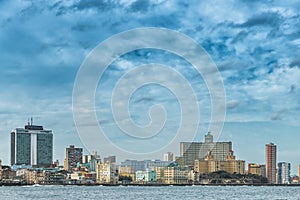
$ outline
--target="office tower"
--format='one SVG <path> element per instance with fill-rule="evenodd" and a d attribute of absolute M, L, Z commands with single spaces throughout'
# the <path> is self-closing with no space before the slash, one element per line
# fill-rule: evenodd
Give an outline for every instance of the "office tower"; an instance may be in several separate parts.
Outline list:
<path fill-rule="evenodd" d="M 163 161 L 174 161 L 174 154 L 170 152 L 168 152 L 164 154 L 163 157 Z"/>
<path fill-rule="evenodd" d="M 219 160 L 223 161 L 227 159 L 228 152 L 232 150 L 232 142 L 214 142 L 213 140 L 213 136 L 209 131 L 208 133 L 205 137 L 205 141 L 203 142 L 180 142 L 180 157 L 175 160 L 181 165 L 188 165 L 192 166 L 194 162 L 194 160 L 199 160 L 204 159 L 205 155 L 210 151 L 213 156 L 215 160 Z"/>
<path fill-rule="evenodd" d="M 283 162 L 279 162 L 278 165 L 278 172 L 277 176 L 278 178 L 277 183 L 280 184 L 290 184 L 290 173 L 291 167 L 290 163 Z"/>
<path fill-rule="evenodd" d="M 276 171 L 277 149 L 275 144 L 271 143 L 270 144 L 266 144 L 266 173 L 269 183 L 276 183 Z"/>
<path fill-rule="evenodd" d="M 52 130 L 44 130 L 43 126 L 32 125 L 32 118 L 31 120 L 31 125 L 28 121 L 28 125 L 25 125 L 25 128 L 17 128 L 11 132 L 11 165 L 30 165 L 36 167 L 48 167 L 52 164 L 53 156 L 53 137 Z"/>
<path fill-rule="evenodd" d="M 82 161 L 82 155 L 83 149 L 81 148 L 75 148 L 75 146 L 74 145 L 70 145 L 69 148 L 66 148 L 66 157 L 64 161 L 64 169 L 67 171 L 72 171 L 73 168 L 76 168 L 78 163 L 80 164 Z"/>

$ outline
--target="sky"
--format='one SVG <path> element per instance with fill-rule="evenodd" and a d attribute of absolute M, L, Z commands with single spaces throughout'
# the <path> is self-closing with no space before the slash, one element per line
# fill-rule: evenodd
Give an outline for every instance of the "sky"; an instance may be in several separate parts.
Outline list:
<path fill-rule="evenodd" d="M 292 173 L 297 174 L 297 166 L 300 162 L 299 134 L 300 102 L 300 1 L 187 1 L 146 0 L 134 1 L 121 0 L 117 1 L 78 0 L 58 1 L 0 0 L 0 142 L 0 157 L 4 164 L 9 164 L 10 142 L 10 131 L 17 127 L 23 127 L 32 116 L 35 124 L 42 125 L 47 129 L 52 129 L 54 134 L 54 159 L 58 159 L 63 163 L 65 148 L 71 144 L 84 147 L 86 152 L 92 151 L 88 144 L 82 144 L 83 134 L 78 132 L 79 123 L 75 123 L 73 117 L 73 90 L 83 62 L 98 45 L 117 34 L 136 28 L 153 27 L 172 30 L 189 37 L 205 50 L 217 67 L 222 80 L 226 94 L 226 119 L 218 141 L 232 141 L 234 150 L 238 159 L 264 164 L 265 160 L 265 144 L 272 142 L 278 145 L 278 161 L 292 162 Z M 116 85 L 127 72 L 140 69 L 142 64 L 158 63 L 168 66 L 181 74 L 190 84 L 195 93 L 200 110 L 200 120 L 195 140 L 202 141 L 204 134 L 209 131 L 212 103 L 207 81 L 183 58 L 171 52 L 150 48 L 131 51 L 114 59 L 100 78 L 95 91 L 95 111 L 97 119 L 108 139 L 116 145 L 136 151 L 145 147 L 148 143 L 127 141 L 131 139 L 121 135 L 118 126 L 122 123 L 122 119 L 114 121 L 111 103 Z M 181 111 L 178 107 L 181 102 L 176 99 L 176 94 L 158 84 L 147 84 L 138 90 L 134 90 L 128 104 L 130 119 L 141 128 L 152 122 L 164 121 L 163 127 L 156 140 L 148 140 L 150 144 L 164 145 L 174 137 L 175 130 L 180 127 Z M 111 144 L 96 138 L 94 143 L 105 148 L 98 152 L 103 157 L 114 154 L 118 155 L 118 162 L 126 158 L 110 149 Z M 165 73 L 159 69 L 150 67 L 149 76 L 156 80 L 170 80 L 173 85 L 178 79 L 166 78 L 172 73 Z M 152 119 L 148 112 L 157 102 L 164 107 L 164 114 L 157 109 L 152 116 L 158 120 Z M 178 155 L 179 145 L 168 147 L 162 151 L 171 151 Z M 157 44 L 172 43 L 164 38 L 157 38 Z M 160 151 L 148 158 L 163 158 Z M 130 80 L 139 80 L 140 76 L 136 72 Z M 88 127 L 89 115 L 82 124 Z M 169 118 L 165 121 L 159 117 L 166 114 Z M 128 154 L 128 158 L 135 158 L 134 154 Z M 187 116 L 187 120 L 192 120 L 192 116 Z M 104 54 L 98 57 L 104 59 Z M 127 88 L 128 82 L 123 82 Z"/>

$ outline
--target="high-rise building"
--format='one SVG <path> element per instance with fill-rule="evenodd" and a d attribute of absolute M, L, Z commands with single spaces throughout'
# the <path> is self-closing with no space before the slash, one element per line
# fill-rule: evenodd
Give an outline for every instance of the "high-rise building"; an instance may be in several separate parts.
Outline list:
<path fill-rule="evenodd" d="M 66 149 L 66 157 L 64 161 L 64 169 L 67 171 L 72 171 L 72 169 L 77 167 L 77 164 L 82 162 L 83 149 L 81 148 L 77 148 L 73 145 L 71 145 L 67 148 Z"/>
<path fill-rule="evenodd" d="M 114 165 L 113 167 L 109 161 L 108 161 L 104 163 L 98 163 L 97 166 L 96 175 L 96 179 L 97 183 L 111 184 L 115 184 L 116 183 L 115 172 Z"/>
<path fill-rule="evenodd" d="M 192 166 L 194 162 L 194 160 L 199 160 L 204 159 L 205 155 L 209 152 L 212 154 L 215 160 L 224 161 L 227 159 L 228 152 L 232 150 L 232 142 L 214 142 L 213 140 L 213 136 L 209 131 L 208 133 L 205 137 L 205 141 L 203 142 L 181 142 L 180 145 L 180 157 L 175 160 L 181 165 L 188 165 Z"/>
<path fill-rule="evenodd" d="M 11 133 L 11 165 L 30 165 L 36 167 L 48 167 L 52 164 L 53 158 L 53 135 L 52 130 L 44 130 L 43 126 L 32 125 L 32 119 L 31 124 L 25 125 L 25 128 L 18 128 L 14 129 Z"/>
<path fill-rule="evenodd" d="M 172 152 L 168 152 L 164 154 L 163 157 L 163 161 L 174 161 L 174 154 Z"/>
<path fill-rule="evenodd" d="M 276 183 L 276 172 L 277 154 L 277 148 L 275 144 L 271 143 L 270 144 L 266 144 L 266 173 L 269 183 Z"/>
<path fill-rule="evenodd" d="M 291 167 L 290 163 L 283 162 L 279 162 L 278 165 L 278 172 L 277 176 L 278 178 L 277 183 L 280 184 L 290 184 L 290 173 Z"/>

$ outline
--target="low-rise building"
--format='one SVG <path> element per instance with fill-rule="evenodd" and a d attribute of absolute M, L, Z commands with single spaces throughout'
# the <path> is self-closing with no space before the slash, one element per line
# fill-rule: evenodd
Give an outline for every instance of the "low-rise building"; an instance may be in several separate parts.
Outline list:
<path fill-rule="evenodd" d="M 133 167 L 129 166 L 119 166 L 118 171 L 119 178 L 120 177 L 124 178 L 128 177 L 126 178 L 130 177 L 130 178 L 133 182 L 135 179 L 135 171 Z"/>
<path fill-rule="evenodd" d="M 57 185 L 64 184 L 66 179 L 66 172 L 62 171 L 43 171 L 43 175 L 42 184 Z M 39 177 L 41 178 L 41 176 L 39 176 L 39 173 L 38 175 L 38 179 Z"/>
<path fill-rule="evenodd" d="M 156 172 L 152 170 L 147 169 L 144 171 L 136 171 L 136 178 L 136 182 L 140 182 L 141 184 L 141 182 L 146 183 L 151 182 L 155 182 L 157 181 Z"/>
<path fill-rule="evenodd" d="M 24 181 L 28 184 L 37 184 L 38 182 L 37 176 L 38 172 L 38 171 L 30 169 L 27 169 L 24 174 Z"/>
<path fill-rule="evenodd" d="M 164 167 L 163 172 L 162 183 L 167 184 L 186 184 L 190 181 L 188 181 L 189 168 L 185 167 L 175 166 Z"/>
<path fill-rule="evenodd" d="M 249 163 L 248 166 L 248 174 L 254 174 L 259 175 L 265 177 L 266 177 L 266 170 L 265 165 L 262 165 L 254 163 Z"/>

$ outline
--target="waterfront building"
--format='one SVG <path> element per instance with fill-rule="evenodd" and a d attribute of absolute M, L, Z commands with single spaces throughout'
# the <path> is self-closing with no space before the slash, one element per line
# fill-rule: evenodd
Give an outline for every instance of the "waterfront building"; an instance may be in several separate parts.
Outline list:
<path fill-rule="evenodd" d="M 245 161 L 243 160 L 236 160 L 235 156 L 233 154 L 233 150 L 229 151 L 227 157 L 225 161 L 221 160 L 215 160 L 214 157 L 210 151 L 204 158 L 204 160 L 195 160 L 194 163 L 194 171 L 200 175 L 200 174 L 204 174 L 223 170 L 229 173 L 232 173 L 245 174 Z"/>
<path fill-rule="evenodd" d="M 11 165 L 30 165 L 36 167 L 48 167 L 52 164 L 53 158 L 53 135 L 52 130 L 46 130 L 41 126 L 32 125 L 32 119 L 31 124 L 25 125 L 25 128 L 18 128 L 14 129 L 11 133 Z"/>
<path fill-rule="evenodd" d="M 291 168 L 291 164 L 286 162 L 280 162 L 278 163 L 277 178 L 277 183 L 280 184 L 289 184 L 291 183 L 290 172 Z"/>
<path fill-rule="evenodd" d="M 172 152 L 168 152 L 164 154 L 163 157 L 163 161 L 174 161 L 174 154 Z"/>
<path fill-rule="evenodd" d="M 116 184 L 117 178 L 115 176 L 115 171 L 113 167 L 109 161 L 108 161 L 104 163 L 99 163 L 97 164 L 96 177 L 96 182 L 102 184 Z"/>
<path fill-rule="evenodd" d="M 277 148 L 275 144 L 271 143 L 267 144 L 266 145 L 266 176 L 268 179 L 269 183 L 276 183 L 276 173 L 277 155 Z"/>
<path fill-rule="evenodd" d="M 188 167 L 176 166 L 168 166 L 170 167 L 165 167 L 163 170 L 163 176 L 161 177 L 162 183 L 167 184 L 187 184 L 188 182 L 188 177 L 190 170 Z"/>
<path fill-rule="evenodd" d="M 83 149 L 81 148 L 77 148 L 73 145 L 71 145 L 67 148 L 66 149 L 66 157 L 64 161 L 64 168 L 65 170 L 70 172 L 74 168 L 76 168 L 82 161 L 82 155 Z"/>
<path fill-rule="evenodd" d="M 194 162 L 194 160 L 202 160 L 209 150 L 211 153 L 214 156 L 215 160 L 223 161 L 226 160 L 227 155 L 230 150 L 232 150 L 232 142 L 214 142 L 213 137 L 213 136 L 209 131 L 208 133 L 205 137 L 205 141 L 203 142 L 180 142 L 180 157 L 175 160 L 181 165 L 187 165 L 192 166 Z"/>
<path fill-rule="evenodd" d="M 66 179 L 66 173 L 62 171 L 56 171 L 48 170 L 44 170 L 43 173 L 38 173 L 38 175 L 39 183 L 43 184 L 52 185 L 60 185 L 65 183 Z"/>
<path fill-rule="evenodd" d="M 254 163 L 249 163 L 248 166 L 248 174 L 254 174 L 259 175 L 265 177 L 266 177 L 266 169 L 265 165 L 262 165 Z"/>
<path fill-rule="evenodd" d="M 152 170 L 148 169 L 144 170 L 146 171 L 136 171 L 135 175 L 136 179 L 135 178 L 136 182 L 150 183 L 148 182 L 156 182 L 157 180 L 156 172 Z"/>
<path fill-rule="evenodd" d="M 38 183 L 37 174 L 38 176 L 38 171 L 36 170 L 31 169 L 27 169 L 24 174 L 24 181 L 28 184 L 36 184 Z"/>
<path fill-rule="evenodd" d="M 131 180 L 134 181 L 135 179 L 135 171 L 133 167 L 131 166 L 119 166 L 118 168 L 118 172 L 119 176 L 126 177 L 131 177 Z"/>
<path fill-rule="evenodd" d="M 80 171 L 75 171 L 71 173 L 68 173 L 66 177 L 66 182 L 70 184 L 79 183 L 83 183 L 83 182 L 85 178 L 85 173 L 84 173 Z"/>

